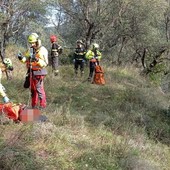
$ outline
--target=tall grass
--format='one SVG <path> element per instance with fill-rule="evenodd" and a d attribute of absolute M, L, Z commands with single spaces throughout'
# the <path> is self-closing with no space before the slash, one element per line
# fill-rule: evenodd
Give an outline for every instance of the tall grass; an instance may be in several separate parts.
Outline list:
<path fill-rule="evenodd" d="M 105 71 L 106 85 L 102 86 L 91 84 L 86 81 L 88 74 L 88 68 L 86 68 L 84 77 L 75 79 L 74 74 L 73 66 L 67 65 L 60 67 L 60 75 L 57 77 L 53 76 L 50 67 L 48 67 L 48 74 L 45 80 L 45 86 L 47 97 L 48 107 L 42 113 L 48 117 L 48 122 L 42 123 L 17 124 L 1 125 L 0 146 L 0 169 L 40 169 L 49 170 L 53 169 L 76 170 L 80 169 L 83 170 L 133 170 L 137 169 L 156 170 L 169 170 L 170 164 L 170 120 L 167 113 L 169 102 L 168 97 L 160 92 L 159 88 L 155 87 L 145 78 L 140 76 L 138 70 L 134 68 L 104 67 Z M 6 81 L 4 76 L 2 82 L 6 88 L 10 98 L 15 102 L 19 102 L 29 104 L 30 98 L 30 92 L 22 87 L 25 71 L 24 65 L 21 65 L 13 56 L 14 65 L 15 69 L 13 74 L 14 76 L 12 80 Z"/>

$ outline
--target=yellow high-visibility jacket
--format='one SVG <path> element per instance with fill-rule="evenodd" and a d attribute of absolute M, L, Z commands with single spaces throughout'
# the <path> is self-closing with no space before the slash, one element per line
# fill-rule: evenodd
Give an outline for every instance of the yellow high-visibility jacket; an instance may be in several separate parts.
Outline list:
<path fill-rule="evenodd" d="M 97 57 L 99 61 L 100 61 L 100 60 L 102 57 L 102 55 L 100 51 L 98 50 L 96 51 L 97 55 L 91 50 L 88 50 L 85 56 L 86 58 L 86 59 L 90 60 Z"/>

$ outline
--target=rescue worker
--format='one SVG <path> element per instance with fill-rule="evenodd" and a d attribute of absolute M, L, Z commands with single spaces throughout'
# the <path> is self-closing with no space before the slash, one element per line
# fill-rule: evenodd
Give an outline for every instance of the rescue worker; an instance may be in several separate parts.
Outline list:
<path fill-rule="evenodd" d="M 74 66 L 75 73 L 76 77 L 78 73 L 78 68 L 80 67 L 81 76 L 83 76 L 84 72 L 84 68 L 85 58 L 86 51 L 84 47 L 84 45 L 82 41 L 83 40 L 77 40 L 76 44 L 77 42 L 77 44 L 74 54 L 74 60 L 73 58 Z"/>
<path fill-rule="evenodd" d="M 55 35 L 51 35 L 50 37 L 51 45 L 51 57 L 52 71 L 53 71 L 55 76 L 57 76 L 59 72 L 59 56 L 62 52 L 62 48 L 57 42 L 57 37 Z"/>
<path fill-rule="evenodd" d="M 0 95 L 2 96 L 4 104 L 5 103 L 11 102 L 10 101 L 10 100 L 7 95 L 6 92 L 5 88 L 4 87 L 1 83 L 2 73 L 4 72 L 8 73 L 8 71 L 13 71 L 12 61 L 8 58 L 5 58 L 1 64 L 0 62 Z"/>
<path fill-rule="evenodd" d="M 28 72 L 29 77 L 27 80 L 30 84 L 31 95 L 32 99 L 32 108 L 38 108 L 38 101 L 40 106 L 39 108 L 42 109 L 46 107 L 46 96 L 44 88 L 44 84 L 43 81 L 46 75 L 47 75 L 47 71 L 45 67 L 48 65 L 48 53 L 47 49 L 43 46 L 41 45 L 41 41 L 36 33 L 33 33 L 28 36 L 28 41 L 30 45 L 30 50 L 28 50 L 23 56 L 20 52 L 18 55 L 18 59 L 23 63 L 26 63 L 28 70 L 27 74 Z"/>
<path fill-rule="evenodd" d="M 93 43 L 95 44 L 92 44 L 92 49 L 89 49 L 87 52 L 85 57 L 89 60 L 89 74 L 88 81 L 91 81 L 92 79 L 95 68 L 95 67 L 98 63 L 99 66 L 99 62 L 101 59 L 102 55 L 100 51 L 99 50 L 99 45 L 97 43 Z"/>

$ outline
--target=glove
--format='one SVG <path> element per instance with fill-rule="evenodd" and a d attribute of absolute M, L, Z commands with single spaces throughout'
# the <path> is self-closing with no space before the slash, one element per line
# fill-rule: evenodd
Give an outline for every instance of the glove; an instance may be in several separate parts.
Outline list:
<path fill-rule="evenodd" d="M 6 95 L 4 98 L 3 96 L 3 101 L 4 103 L 8 103 L 10 101 L 8 97 Z"/>
<path fill-rule="evenodd" d="M 97 59 L 98 59 L 98 56 L 94 57 Z"/>
<path fill-rule="evenodd" d="M 83 58 L 82 62 L 85 63 L 85 60 Z"/>
<path fill-rule="evenodd" d="M 73 59 L 73 63 L 75 63 L 75 59 Z"/>
<path fill-rule="evenodd" d="M 19 60 L 22 60 L 23 58 L 22 54 L 20 53 L 19 52 L 17 56 Z"/>

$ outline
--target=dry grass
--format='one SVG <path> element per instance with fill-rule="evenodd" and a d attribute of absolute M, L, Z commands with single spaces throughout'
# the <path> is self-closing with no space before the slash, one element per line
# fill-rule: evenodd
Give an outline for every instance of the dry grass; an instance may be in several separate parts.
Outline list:
<path fill-rule="evenodd" d="M 60 76 L 56 77 L 52 76 L 51 68 L 48 68 L 49 73 L 45 81 L 45 87 L 47 94 L 48 108 L 41 112 L 48 117 L 49 121 L 45 123 L 13 124 L 5 125 L 0 125 L 1 129 L 0 142 L 0 169 L 35 169 L 54 170 L 58 169 L 69 170 L 83 170 L 87 169 L 108 170 L 166 170 L 170 170 L 170 139 L 170 124 L 166 110 L 168 103 L 168 97 L 160 92 L 159 88 L 153 87 L 148 80 L 140 76 L 138 70 L 132 67 L 124 68 L 117 67 L 111 68 L 105 68 L 105 74 L 107 85 L 101 86 L 90 84 L 85 80 L 89 72 L 86 67 L 85 77 L 81 79 L 74 79 L 73 66 L 61 66 Z M 23 79 L 25 72 L 24 65 L 21 66 L 19 62 L 14 58 L 15 51 L 10 54 L 14 63 L 14 77 L 9 83 L 3 79 L 4 86 L 7 87 L 9 96 L 15 101 L 19 102 L 28 103 L 29 91 L 22 88 Z"/>

